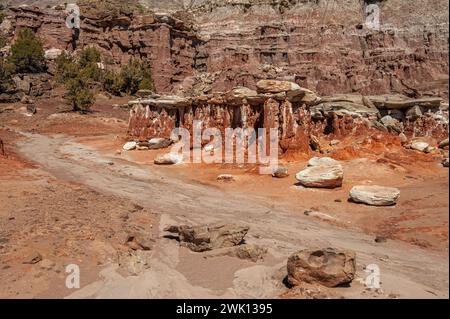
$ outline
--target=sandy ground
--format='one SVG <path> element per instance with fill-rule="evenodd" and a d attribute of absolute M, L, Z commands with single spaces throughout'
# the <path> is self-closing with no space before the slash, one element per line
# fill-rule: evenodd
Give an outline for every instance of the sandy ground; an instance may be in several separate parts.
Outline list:
<path fill-rule="evenodd" d="M 349 156 L 347 152 L 336 152 L 335 157 L 342 159 L 345 171 L 345 181 L 342 188 L 334 190 L 312 190 L 295 186 L 295 173 L 305 166 L 306 159 L 284 160 L 292 176 L 282 179 L 257 175 L 254 167 L 200 166 L 185 164 L 169 167 L 158 167 L 152 164 L 153 157 L 162 151 L 117 152 L 125 140 L 127 111 L 110 109 L 113 101 L 100 98 L 92 114 L 83 116 L 65 112 L 58 96 L 38 106 L 38 114 L 32 117 L 21 115 L 20 105 L 2 106 L 11 110 L 0 114 L 0 137 L 6 145 L 7 157 L 0 155 L 0 297 L 86 297 L 91 298 L 114 297 L 158 298 L 173 297 L 185 298 L 282 297 L 295 298 L 304 297 L 299 291 L 289 290 L 283 283 L 287 256 L 302 248 L 332 247 L 355 250 L 357 257 L 357 278 L 350 287 L 331 289 L 314 287 L 323 297 L 370 298 L 448 298 L 448 170 L 440 166 L 438 156 L 419 154 L 393 147 L 379 151 L 374 145 L 371 152 Z M 264 261 L 257 263 L 226 256 L 209 257 L 180 248 L 177 242 L 166 237 L 163 228 L 171 224 L 199 224 L 216 221 L 241 223 L 251 226 L 245 241 L 266 247 L 270 250 Z M 402 193 L 399 203 L 395 207 L 379 208 L 347 202 L 348 191 L 354 184 L 375 184 L 399 187 Z M 367 291 L 362 283 L 365 265 L 376 263 L 381 267 L 382 291 Z M 150 251 L 134 251 L 125 244 L 123 238 L 130 230 L 144 232 L 153 243 Z M 65 288 L 65 266 L 69 263 L 79 264 L 81 269 L 81 288 L 75 291 Z M 304 215 L 304 211 L 312 209 L 330 215 L 331 220 L 322 220 Z M 237 176 L 234 183 L 218 183 L 216 177 L 225 172 Z M 37 251 L 43 260 L 35 264 L 23 264 Z M 389 238 L 386 243 L 374 243 L 376 234 Z"/>

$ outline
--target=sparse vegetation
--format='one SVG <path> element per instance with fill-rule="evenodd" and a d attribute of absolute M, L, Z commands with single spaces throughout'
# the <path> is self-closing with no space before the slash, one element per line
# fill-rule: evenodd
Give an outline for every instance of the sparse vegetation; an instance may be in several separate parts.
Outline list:
<path fill-rule="evenodd" d="M 0 49 L 6 46 L 7 42 L 6 38 L 4 36 L 0 35 Z"/>
<path fill-rule="evenodd" d="M 45 68 L 44 51 L 40 40 L 30 28 L 23 28 L 19 31 L 17 39 L 13 44 L 11 48 L 11 54 L 7 61 L 12 65 L 15 73 L 35 73 L 42 72 Z"/>
<path fill-rule="evenodd" d="M 76 78 L 70 79 L 65 83 L 66 89 L 65 99 L 72 107 L 73 111 L 79 111 L 83 113 L 88 112 L 95 101 L 93 93 L 90 88 L 91 84 L 88 79 L 83 78 L 83 76 L 79 75 Z"/>
<path fill-rule="evenodd" d="M 103 78 L 103 88 L 108 92 L 115 95 L 126 94 L 134 94 L 139 90 L 150 90 L 155 91 L 155 88 L 150 65 L 146 62 L 135 58 L 131 58 L 128 63 L 122 66 L 119 72 L 115 72 L 111 70 L 106 71 Z"/>
<path fill-rule="evenodd" d="M 101 55 L 97 49 L 93 47 L 88 47 L 82 51 L 78 60 L 65 53 L 58 57 L 57 61 L 57 67 L 56 80 L 57 82 L 65 85 L 66 89 L 65 99 L 72 107 L 73 111 L 79 111 L 86 113 L 90 108 L 94 102 L 94 96 L 92 89 L 95 83 L 101 81 L 102 77 L 102 71 L 97 64 L 101 61 Z"/>
<path fill-rule="evenodd" d="M 1 93 L 5 92 L 9 84 L 11 78 L 10 77 L 10 71 L 8 67 L 8 66 L 3 58 L 0 58 L 0 93 Z"/>
<path fill-rule="evenodd" d="M 74 110 L 86 112 L 93 103 L 93 92 L 94 87 L 101 87 L 106 91 L 114 95 L 129 94 L 135 94 L 138 90 L 143 89 L 154 90 L 154 84 L 150 65 L 139 59 L 131 59 L 117 72 L 112 69 L 104 70 L 100 66 L 103 60 L 99 51 L 95 47 L 84 48 L 77 59 L 67 54 L 63 54 L 57 58 L 57 66 L 56 81 L 66 86 L 66 99 Z"/>
<path fill-rule="evenodd" d="M 2 12 L 0 7 L 0 9 L 0 24 L 3 22 L 6 16 L 6 15 L 3 11 Z"/>

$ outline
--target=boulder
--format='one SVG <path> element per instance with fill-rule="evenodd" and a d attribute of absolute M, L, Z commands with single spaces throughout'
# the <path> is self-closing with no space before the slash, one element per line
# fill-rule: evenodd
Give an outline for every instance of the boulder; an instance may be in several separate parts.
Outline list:
<path fill-rule="evenodd" d="M 403 131 L 403 127 L 402 123 L 398 120 L 389 115 L 387 115 L 380 119 L 380 121 L 388 130 L 392 132 L 393 131 L 397 133 L 401 133 Z"/>
<path fill-rule="evenodd" d="M 45 51 L 44 56 L 46 60 L 55 60 L 64 52 L 61 49 L 53 48 Z"/>
<path fill-rule="evenodd" d="M 158 165 L 171 165 L 178 164 L 182 163 L 183 159 L 183 157 L 181 154 L 173 153 L 165 153 L 167 154 L 162 154 L 157 156 L 154 160 L 154 163 Z"/>
<path fill-rule="evenodd" d="M 165 231 L 178 234 L 181 245 L 186 247 L 195 252 L 200 252 L 227 247 L 233 247 L 241 244 L 249 229 L 249 227 L 240 225 L 218 223 L 218 224 L 194 226 L 188 226 L 184 225 L 180 226 L 170 226 L 165 229 Z"/>
<path fill-rule="evenodd" d="M 448 146 L 449 146 L 449 138 L 442 140 L 439 144 L 439 148 L 444 148 Z"/>
<path fill-rule="evenodd" d="M 28 95 L 29 93 L 30 95 L 31 87 L 31 82 L 28 77 L 23 77 L 23 79 L 18 76 L 13 76 L 12 79 L 18 91 L 22 92 Z"/>
<path fill-rule="evenodd" d="M 289 176 L 288 172 L 288 168 L 286 167 L 278 166 L 280 167 L 275 168 L 272 173 L 272 176 L 278 178 L 284 178 Z"/>
<path fill-rule="evenodd" d="M 137 142 L 131 141 L 132 142 L 128 142 L 124 144 L 122 148 L 126 151 L 130 151 L 136 149 L 137 145 Z"/>
<path fill-rule="evenodd" d="M 447 157 L 448 158 L 444 158 L 442 161 L 443 168 L 444 167 L 449 167 L 449 158 Z"/>
<path fill-rule="evenodd" d="M 277 93 L 291 91 L 300 90 L 301 88 L 298 84 L 291 82 L 287 81 L 271 80 L 261 80 L 256 84 L 257 88 L 257 92 L 260 93 Z"/>
<path fill-rule="evenodd" d="M 417 105 L 414 106 L 410 108 L 406 111 L 406 119 L 413 121 L 414 121 L 419 118 L 423 115 L 422 109 Z"/>
<path fill-rule="evenodd" d="M 399 136 L 400 140 L 402 145 L 408 142 L 408 138 L 407 137 L 404 133 L 400 133 Z"/>
<path fill-rule="evenodd" d="M 296 178 L 300 184 L 307 187 L 330 188 L 334 188 L 342 186 L 343 176 L 343 169 L 342 165 L 338 162 L 330 158 L 315 158 L 311 159 L 308 163 L 308 167 L 296 174 Z"/>
<path fill-rule="evenodd" d="M 356 262 L 355 253 L 350 251 L 340 251 L 333 248 L 324 248 L 326 249 L 311 250 L 305 249 L 291 255 L 288 259 L 287 263 L 288 281 L 291 285 L 296 286 L 305 283 L 315 284 L 317 283 L 327 287 L 334 287 L 351 283 L 355 277 L 356 267 Z"/>
<path fill-rule="evenodd" d="M 435 148 L 426 142 L 422 141 L 413 141 L 410 146 L 411 149 L 426 153 L 432 152 L 431 151 Z"/>
<path fill-rule="evenodd" d="M 377 206 L 391 206 L 396 204 L 398 199 L 400 195 L 400 190 L 396 188 L 379 186 L 372 186 L 362 185 L 360 186 L 354 186 L 350 191 L 350 197 L 353 202 L 359 203 L 363 203 L 368 205 Z"/>
<path fill-rule="evenodd" d="M 148 141 L 148 148 L 153 150 L 156 149 L 166 148 L 172 144 L 172 140 L 171 139 L 163 138 L 153 138 Z"/>

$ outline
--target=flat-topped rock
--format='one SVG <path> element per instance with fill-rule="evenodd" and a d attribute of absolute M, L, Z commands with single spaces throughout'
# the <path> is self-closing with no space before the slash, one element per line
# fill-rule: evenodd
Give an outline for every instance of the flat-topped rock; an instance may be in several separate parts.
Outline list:
<path fill-rule="evenodd" d="M 422 98 L 414 99 L 409 98 L 403 95 L 395 94 L 387 94 L 383 95 L 373 96 L 368 96 L 369 100 L 379 109 L 407 109 L 416 105 L 426 108 L 439 108 L 442 101 L 442 99 L 438 97 L 426 97 Z"/>
<path fill-rule="evenodd" d="M 359 203 L 363 203 L 368 205 L 377 206 L 391 206 L 396 204 L 398 199 L 400 196 L 400 190 L 396 188 L 379 186 L 359 185 L 361 186 L 354 186 L 350 191 L 350 197 L 353 202 Z"/>
<path fill-rule="evenodd" d="M 287 81 L 273 80 L 261 80 L 256 84 L 258 93 L 277 93 L 291 91 L 300 90 L 301 88 L 298 84 L 291 82 Z"/>

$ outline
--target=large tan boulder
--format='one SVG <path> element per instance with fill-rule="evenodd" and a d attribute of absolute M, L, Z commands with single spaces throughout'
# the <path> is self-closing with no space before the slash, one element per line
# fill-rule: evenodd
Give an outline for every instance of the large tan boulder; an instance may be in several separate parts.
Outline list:
<path fill-rule="evenodd" d="M 167 154 L 162 154 L 157 156 L 154 160 L 154 163 L 157 165 L 171 165 L 178 164 L 182 163 L 183 159 L 183 157 L 181 154 L 173 153 L 165 153 Z"/>
<path fill-rule="evenodd" d="M 368 205 L 377 206 L 388 206 L 395 205 L 400 195 L 400 190 L 396 188 L 379 186 L 359 185 L 361 186 L 354 186 L 350 191 L 350 197 L 352 201 L 359 203 L 363 203 Z"/>
<path fill-rule="evenodd" d="M 344 173 L 342 165 L 338 162 L 330 158 L 324 157 L 326 158 L 315 158 L 311 159 L 308 163 L 308 167 L 301 171 L 296 174 L 296 178 L 300 184 L 306 187 L 329 188 L 334 188 L 342 186 L 343 176 Z"/>
<path fill-rule="evenodd" d="M 304 282 L 313 284 L 318 283 L 327 287 L 335 287 L 340 285 L 349 284 L 354 279 L 356 270 L 356 262 L 355 253 L 350 251 L 340 251 L 333 248 L 324 248 L 326 249 L 308 250 L 302 250 L 293 254 L 289 257 L 287 262 L 288 282 L 292 285 L 297 286 Z"/>

